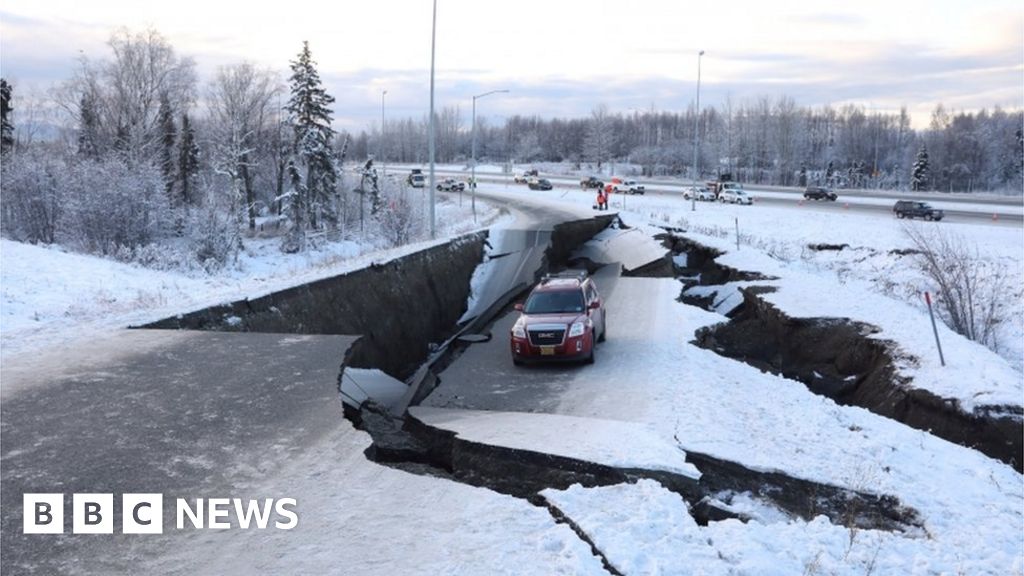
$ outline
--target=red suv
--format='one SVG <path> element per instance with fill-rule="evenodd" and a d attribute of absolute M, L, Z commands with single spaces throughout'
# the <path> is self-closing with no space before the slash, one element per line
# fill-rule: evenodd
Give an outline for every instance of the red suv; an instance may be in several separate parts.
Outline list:
<path fill-rule="evenodd" d="M 584 360 L 588 363 L 593 363 L 596 342 L 604 341 L 606 333 L 606 312 L 594 282 L 583 271 L 546 277 L 532 291 L 524 304 L 516 304 L 515 309 L 522 313 L 512 328 L 510 345 L 514 364 L 518 365 L 525 361 L 542 360 Z"/>

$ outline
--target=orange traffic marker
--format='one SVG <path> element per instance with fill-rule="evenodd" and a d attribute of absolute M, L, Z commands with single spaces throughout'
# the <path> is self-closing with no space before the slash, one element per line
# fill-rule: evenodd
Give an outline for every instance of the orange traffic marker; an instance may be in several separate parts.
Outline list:
<path fill-rule="evenodd" d="M 844 203 L 844 210 L 849 209 L 849 203 Z"/>
<path fill-rule="evenodd" d="M 992 218 L 993 221 L 998 221 L 998 215 L 997 213 L 993 213 Z"/>

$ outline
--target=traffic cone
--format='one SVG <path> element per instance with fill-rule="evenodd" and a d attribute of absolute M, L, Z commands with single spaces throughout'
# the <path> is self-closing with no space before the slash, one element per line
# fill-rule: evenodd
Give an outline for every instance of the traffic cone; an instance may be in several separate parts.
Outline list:
<path fill-rule="evenodd" d="M 804 205 L 804 200 L 802 199 L 797 203 L 801 206 Z"/>
<path fill-rule="evenodd" d="M 993 213 L 992 218 L 993 221 L 998 221 L 998 215 L 997 213 Z"/>
<path fill-rule="evenodd" d="M 844 203 L 844 210 L 848 210 L 849 208 L 849 203 Z"/>

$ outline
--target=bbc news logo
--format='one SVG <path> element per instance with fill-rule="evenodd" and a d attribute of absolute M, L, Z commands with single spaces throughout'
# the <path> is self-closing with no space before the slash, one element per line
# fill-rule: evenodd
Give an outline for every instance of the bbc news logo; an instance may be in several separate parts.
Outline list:
<path fill-rule="evenodd" d="M 186 528 L 219 530 L 234 528 L 230 520 L 233 514 L 238 528 L 245 529 L 255 528 L 265 529 L 272 525 L 275 529 L 290 530 L 297 526 L 296 500 L 291 498 L 252 500 L 236 498 L 199 498 L 192 501 L 179 497 L 175 502 L 175 526 L 179 531 Z M 164 529 L 164 497 L 158 493 L 123 494 L 121 500 L 121 534 L 162 534 Z M 77 493 L 72 495 L 72 534 L 113 534 L 115 526 L 114 494 Z M 28 534 L 64 534 L 64 495 L 60 493 L 25 493 L 23 503 L 23 533 Z"/>

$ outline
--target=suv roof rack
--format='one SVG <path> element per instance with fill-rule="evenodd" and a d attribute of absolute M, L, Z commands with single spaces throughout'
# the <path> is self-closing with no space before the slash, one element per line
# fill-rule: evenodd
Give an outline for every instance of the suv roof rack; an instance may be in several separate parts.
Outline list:
<path fill-rule="evenodd" d="M 574 279 L 581 283 L 587 278 L 588 274 L 587 270 L 583 269 L 579 270 L 567 270 L 555 273 L 554 274 L 548 273 L 543 276 L 541 282 L 542 285 L 553 279 Z"/>

